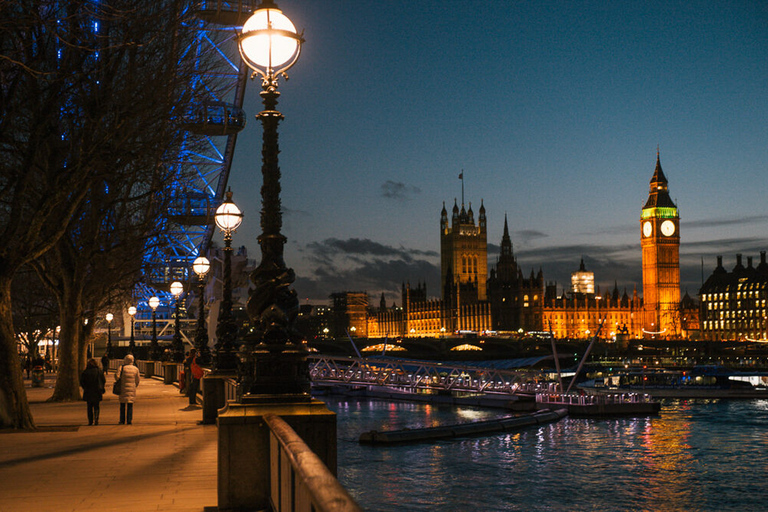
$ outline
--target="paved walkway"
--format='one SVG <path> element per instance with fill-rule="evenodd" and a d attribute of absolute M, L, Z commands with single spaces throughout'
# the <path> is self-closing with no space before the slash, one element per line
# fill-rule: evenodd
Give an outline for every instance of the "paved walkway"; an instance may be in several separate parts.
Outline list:
<path fill-rule="evenodd" d="M 203 414 L 200 406 L 189 406 L 187 398 L 179 394 L 178 388 L 153 379 L 142 379 L 138 390 L 132 425 L 118 425 L 119 409 L 117 397 L 110 393 L 113 376 L 111 372 L 107 380 L 108 391 L 101 405 L 100 425 L 88 427 L 85 402 L 61 403 L 44 402 L 52 393 L 53 383 L 46 379 L 45 387 L 27 389 L 33 417 L 39 430 L 34 432 L 0 431 L 0 512 L 131 511 L 202 511 L 207 507 L 214 508 L 217 504 L 217 426 L 198 424 Z"/>

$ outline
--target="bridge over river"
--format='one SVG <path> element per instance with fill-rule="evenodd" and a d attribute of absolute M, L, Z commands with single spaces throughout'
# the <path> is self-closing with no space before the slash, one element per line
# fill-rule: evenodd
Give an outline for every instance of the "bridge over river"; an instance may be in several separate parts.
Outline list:
<path fill-rule="evenodd" d="M 309 357 L 311 380 L 317 386 L 337 386 L 353 388 L 364 386 L 377 386 L 415 393 L 436 392 L 496 395 L 513 395 L 522 391 L 533 391 L 531 383 L 541 380 L 542 374 L 539 370 L 526 369 L 545 358 L 540 357 L 500 361 L 466 363 L 448 362 L 432 362 L 383 357 L 360 358 L 319 356 L 314 355 Z"/>

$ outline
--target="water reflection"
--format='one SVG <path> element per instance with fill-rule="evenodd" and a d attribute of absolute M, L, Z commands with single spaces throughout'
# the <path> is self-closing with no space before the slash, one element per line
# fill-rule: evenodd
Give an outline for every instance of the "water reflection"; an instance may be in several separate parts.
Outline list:
<path fill-rule="evenodd" d="M 768 446 L 768 403 L 764 401 L 667 401 L 658 417 L 599 420 L 567 418 L 559 422 L 500 435 L 397 446 L 370 446 L 357 444 L 359 433 L 374 429 L 415 428 L 491 418 L 507 414 L 499 411 L 360 400 L 327 400 L 330 407 L 338 412 L 339 452 L 339 478 L 368 511 L 423 510 L 764 510 L 762 496 L 767 491 L 768 471 L 761 460 Z"/>

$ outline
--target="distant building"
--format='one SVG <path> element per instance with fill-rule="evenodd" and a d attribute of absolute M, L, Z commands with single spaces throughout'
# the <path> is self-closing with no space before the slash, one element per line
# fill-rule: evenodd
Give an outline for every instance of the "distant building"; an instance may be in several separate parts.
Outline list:
<path fill-rule="evenodd" d="M 768 297 L 768 265 L 765 251 L 761 251 L 759 264 L 753 268 L 752 258 L 748 256 L 746 268 L 742 262 L 742 254 L 736 254 L 736 265 L 730 273 L 722 266 L 722 256 L 717 257 L 717 266 L 701 288 L 699 294 L 701 299 L 700 306 L 700 324 L 702 338 L 710 341 L 727 340 L 768 340 L 768 334 L 766 301 Z"/>
<path fill-rule="evenodd" d="M 346 329 L 354 325 L 360 337 L 364 331 L 371 338 L 418 336 L 432 337 L 468 332 L 481 334 L 492 331 L 499 334 L 551 330 L 557 338 L 584 338 L 595 334 L 603 321 L 600 337 L 649 338 L 685 337 L 699 330 L 699 312 L 696 303 L 687 295 L 680 300 L 679 241 L 679 211 L 669 196 L 667 180 L 662 170 L 658 151 L 656 166 L 650 182 L 649 196 L 641 212 L 641 240 L 644 301 L 635 288 L 630 297 L 625 289 L 621 294 L 616 283 L 610 293 L 602 294 L 596 289 L 594 273 L 587 270 L 582 259 L 578 270 L 572 273 L 571 289 L 558 297 L 556 283 L 545 284 L 542 269 L 525 277 L 515 258 L 506 215 L 498 260 L 487 275 L 487 221 L 485 208 L 482 201 L 476 225 L 472 208 L 454 203 L 450 220 L 444 203 L 440 218 L 441 270 L 441 299 L 428 300 L 426 284 L 418 283 L 413 289 L 409 282 L 402 285 L 402 307 L 387 307 L 383 296 L 377 309 L 367 307 L 367 296 L 359 292 L 334 294 L 332 298 Z"/>
<path fill-rule="evenodd" d="M 571 292 L 576 295 L 583 294 L 595 294 L 594 273 L 586 271 L 583 259 L 582 257 L 579 270 L 571 274 Z"/>

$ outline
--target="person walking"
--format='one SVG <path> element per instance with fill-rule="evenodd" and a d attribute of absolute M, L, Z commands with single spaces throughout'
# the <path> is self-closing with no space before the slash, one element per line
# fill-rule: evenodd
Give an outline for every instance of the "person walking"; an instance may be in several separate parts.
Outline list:
<path fill-rule="evenodd" d="M 104 374 L 99 367 L 96 359 L 90 358 L 87 363 L 85 370 L 81 373 L 80 380 L 80 384 L 83 389 L 83 399 L 87 404 L 87 411 L 88 425 L 98 425 L 99 421 L 100 405 L 105 389 L 106 380 Z"/>
<path fill-rule="evenodd" d="M 101 358 L 101 365 L 103 373 L 106 376 L 108 372 L 109 366 L 109 358 L 107 354 L 105 353 Z"/>
<path fill-rule="evenodd" d="M 196 357 L 196 349 L 191 349 L 187 358 L 184 363 L 187 382 L 188 386 L 187 396 L 188 396 L 190 405 L 197 405 L 197 395 L 200 385 L 200 381 L 204 374 L 202 369 L 197 362 Z"/>
<path fill-rule="evenodd" d="M 120 409 L 120 417 L 119 424 L 132 424 L 133 407 L 136 397 L 136 392 L 140 382 L 140 371 L 134 364 L 134 359 L 133 355 L 129 354 L 124 357 L 123 364 L 115 374 L 115 381 L 120 383 L 120 391 L 119 395 Z"/>

